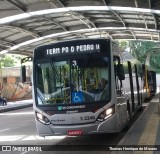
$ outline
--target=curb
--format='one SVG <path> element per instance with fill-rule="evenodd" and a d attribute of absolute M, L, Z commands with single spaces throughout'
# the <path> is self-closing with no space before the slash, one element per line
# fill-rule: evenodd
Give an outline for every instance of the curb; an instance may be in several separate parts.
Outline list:
<path fill-rule="evenodd" d="M 32 107 L 34 105 L 32 104 L 25 104 L 27 105 L 15 106 L 13 108 L 13 106 L 3 109 L 0 110 L 0 113 L 11 111 L 25 108 Z"/>

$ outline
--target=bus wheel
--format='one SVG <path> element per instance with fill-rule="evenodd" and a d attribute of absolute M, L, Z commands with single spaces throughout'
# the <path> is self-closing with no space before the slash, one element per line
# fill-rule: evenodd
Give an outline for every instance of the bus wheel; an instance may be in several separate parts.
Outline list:
<path fill-rule="evenodd" d="M 129 103 L 129 101 L 127 101 L 127 116 L 126 125 L 123 130 L 123 131 L 127 132 L 125 131 L 128 131 L 129 127 L 130 127 L 131 115 Z"/>

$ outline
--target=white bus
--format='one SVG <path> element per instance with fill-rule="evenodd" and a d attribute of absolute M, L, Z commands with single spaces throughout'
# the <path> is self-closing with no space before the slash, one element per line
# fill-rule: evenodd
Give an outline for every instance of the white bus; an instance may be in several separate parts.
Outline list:
<path fill-rule="evenodd" d="M 133 116 L 142 105 L 144 99 L 143 94 L 144 83 L 142 75 L 142 65 L 136 59 L 127 59 L 124 55 L 120 55 L 116 48 L 113 45 L 112 41 L 108 39 L 86 39 L 84 40 L 73 40 L 46 45 L 38 47 L 34 50 L 33 59 L 33 96 L 34 102 L 33 106 L 35 113 L 35 118 L 37 130 L 40 136 L 65 135 L 78 135 L 100 133 L 120 132 L 128 123 Z"/>

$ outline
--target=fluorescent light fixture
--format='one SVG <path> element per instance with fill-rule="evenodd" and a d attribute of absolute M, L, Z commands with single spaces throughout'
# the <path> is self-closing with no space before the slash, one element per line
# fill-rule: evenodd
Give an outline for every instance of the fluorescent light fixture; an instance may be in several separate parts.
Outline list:
<path fill-rule="evenodd" d="M 9 49 L 10 50 L 15 50 L 23 46 L 28 45 L 32 43 L 40 41 L 44 39 L 44 37 L 40 37 L 35 39 L 29 40 L 27 41 L 14 46 Z"/>
<path fill-rule="evenodd" d="M 138 8 L 128 7 L 124 7 L 106 6 L 82 6 L 78 7 L 70 7 L 64 8 L 50 9 L 42 10 L 31 12 L 21 14 L 7 17 L 3 18 L 0 19 L 0 24 L 3 24 L 16 21 L 19 20 L 40 15 L 50 14 L 57 13 L 65 13 L 63 12 L 69 13 L 75 11 L 75 12 L 80 11 L 119 11 L 132 12 L 136 12 L 151 13 L 160 14 L 160 10 L 155 10 Z M 119 30 L 136 30 L 150 32 L 160 32 L 159 30 L 150 29 L 140 28 L 135 28 L 129 27 L 131 28 L 121 27 L 102 27 L 100 28 L 94 28 L 77 30 L 73 31 L 65 32 L 54 34 L 52 34 L 34 39 L 21 43 L 12 47 L 7 50 L 4 50 L 0 52 L 0 54 L 4 54 L 8 52 L 9 51 L 15 50 L 23 46 L 28 45 L 32 43 L 40 41 L 45 39 L 68 34 L 72 33 L 85 32 L 91 32 L 99 30 L 114 30 L 112 29 Z"/>
<path fill-rule="evenodd" d="M 6 50 L 2 50 L 0 53 L 0 54 L 4 54 L 8 52 L 9 50 L 10 49 Z"/>
<path fill-rule="evenodd" d="M 87 29 L 83 29 L 71 31 L 64 32 L 53 34 L 48 35 L 41 37 L 30 40 L 27 41 L 19 44 L 12 47 L 7 50 L 2 50 L 0 53 L 1 54 L 3 54 L 13 50 L 15 50 L 23 46 L 25 46 L 33 43 L 36 42 L 49 38 L 51 38 L 64 35 L 68 34 L 77 33 L 82 33 L 80 32 L 84 33 L 91 32 L 99 30 L 116 30 L 114 31 L 119 30 L 121 31 L 124 30 L 128 31 L 131 30 L 143 31 L 148 32 L 155 32 L 159 33 L 160 31 L 160 30 L 149 29 L 141 28 L 135 28 L 129 27 L 131 28 L 127 27 L 128 28 L 124 27 L 102 27 L 100 28 L 95 28 Z M 132 39 L 127 39 L 130 40 Z M 133 40 L 135 40 L 134 38 Z"/>
<path fill-rule="evenodd" d="M 24 14 L 20 14 L 16 15 L 3 18 L 0 19 L 0 24 L 3 24 L 11 22 L 18 20 L 28 18 L 32 16 L 28 13 L 22 13 Z"/>
<path fill-rule="evenodd" d="M 73 12 L 82 11 L 119 11 L 132 12 L 151 13 L 160 14 L 160 10 L 145 9 L 132 7 L 124 7 L 108 6 L 80 6 L 78 7 L 68 7 L 64 8 L 50 9 L 35 11 L 21 14 L 8 17 L 2 18 L 0 20 L 0 24 L 4 24 L 10 22 L 12 22 L 18 20 L 27 18 L 35 16 L 50 14 L 57 13 L 64 13 L 71 12 L 75 11 Z"/>
<path fill-rule="evenodd" d="M 67 8 L 63 8 L 51 9 L 41 10 L 37 11 L 31 12 L 28 13 L 32 16 L 43 15 L 48 14 L 57 13 L 70 12 L 70 8 L 68 7 L 69 8 L 65 7 Z"/>

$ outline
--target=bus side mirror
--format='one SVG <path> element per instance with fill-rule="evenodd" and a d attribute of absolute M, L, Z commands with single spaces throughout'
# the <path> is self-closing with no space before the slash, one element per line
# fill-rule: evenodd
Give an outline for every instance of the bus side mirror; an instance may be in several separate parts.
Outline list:
<path fill-rule="evenodd" d="M 21 80 L 22 84 L 24 82 L 26 82 L 26 66 L 22 65 L 24 66 L 21 66 Z"/>
<path fill-rule="evenodd" d="M 122 64 L 118 64 L 117 67 L 117 73 L 119 80 L 124 80 L 125 78 L 124 69 Z"/>

